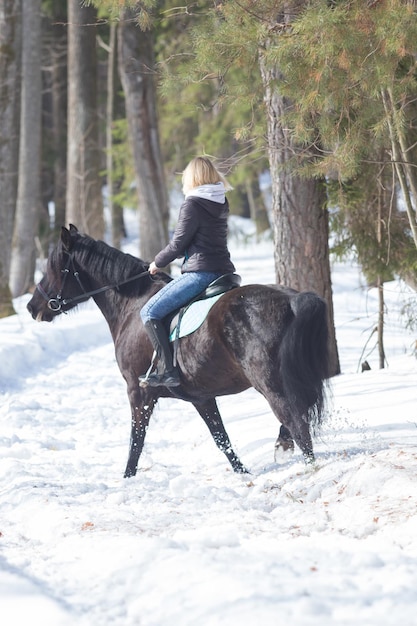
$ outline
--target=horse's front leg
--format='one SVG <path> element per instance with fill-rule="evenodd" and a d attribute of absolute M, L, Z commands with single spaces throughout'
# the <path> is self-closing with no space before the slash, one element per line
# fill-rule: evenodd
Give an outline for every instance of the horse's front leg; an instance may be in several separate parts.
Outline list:
<path fill-rule="evenodd" d="M 128 461 L 124 475 L 125 478 L 136 475 L 139 458 L 143 449 L 146 433 L 153 410 L 157 400 L 156 398 L 150 395 L 148 391 L 142 389 L 137 386 L 132 390 L 128 392 L 132 415 L 130 445 Z"/>
<path fill-rule="evenodd" d="M 233 450 L 230 440 L 226 431 L 220 414 L 218 408 L 216 400 L 214 398 L 203 403 L 193 403 L 196 409 L 208 427 L 211 434 L 217 446 L 226 456 L 233 469 L 237 473 L 249 473 Z"/>

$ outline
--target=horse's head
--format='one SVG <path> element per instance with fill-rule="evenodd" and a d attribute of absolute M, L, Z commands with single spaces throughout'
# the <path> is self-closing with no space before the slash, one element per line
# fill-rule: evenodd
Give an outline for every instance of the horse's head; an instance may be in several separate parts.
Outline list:
<path fill-rule="evenodd" d="M 74 264 L 73 251 L 77 240 L 82 237 L 75 226 L 71 225 L 69 229 L 62 227 L 60 240 L 48 258 L 46 272 L 36 288 L 32 298 L 27 305 L 28 310 L 34 319 L 38 321 L 52 321 L 57 315 L 67 312 L 81 302 L 88 300 L 88 294 L 84 299 L 83 294 L 87 292 L 80 280 L 78 273 Z"/>

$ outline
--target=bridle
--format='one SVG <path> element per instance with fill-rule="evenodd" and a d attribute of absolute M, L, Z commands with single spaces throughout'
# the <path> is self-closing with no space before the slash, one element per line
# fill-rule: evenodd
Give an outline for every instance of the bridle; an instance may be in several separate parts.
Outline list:
<path fill-rule="evenodd" d="M 110 284 L 91 291 L 86 291 L 80 279 L 79 273 L 76 269 L 72 255 L 66 251 L 68 258 L 65 268 L 60 270 L 64 275 L 61 287 L 55 297 L 51 297 L 43 288 L 41 283 L 37 283 L 36 288 L 47 303 L 48 308 L 52 311 L 66 313 L 61 307 L 72 304 L 111 289 L 117 289 L 121 286 L 147 275 L 150 276 L 148 269 L 147 270 L 114 284 Z M 82 292 L 80 295 L 69 298 L 63 298 L 63 292 L 66 280 L 70 274 L 75 278 Z"/>

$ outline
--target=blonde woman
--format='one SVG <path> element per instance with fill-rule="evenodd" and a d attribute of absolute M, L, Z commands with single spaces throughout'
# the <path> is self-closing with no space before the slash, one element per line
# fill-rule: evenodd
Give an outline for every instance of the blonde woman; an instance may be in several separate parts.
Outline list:
<path fill-rule="evenodd" d="M 177 370 L 173 365 L 172 354 L 167 332 L 162 321 L 168 314 L 184 305 L 200 293 L 214 280 L 223 274 L 234 272 L 235 268 L 231 260 L 227 245 L 227 225 L 229 206 L 224 192 L 232 188 L 207 157 L 195 157 L 187 166 L 182 175 L 183 191 L 185 198 L 180 210 L 178 222 L 171 240 L 167 246 L 157 254 L 149 269 L 150 275 L 154 274 L 178 257 L 184 257 L 180 275 L 166 285 L 152 297 L 142 309 L 140 314 L 147 332 L 164 368 L 163 373 L 155 372 L 147 377 L 140 377 L 141 382 L 153 386 L 173 387 L 180 384 Z"/>

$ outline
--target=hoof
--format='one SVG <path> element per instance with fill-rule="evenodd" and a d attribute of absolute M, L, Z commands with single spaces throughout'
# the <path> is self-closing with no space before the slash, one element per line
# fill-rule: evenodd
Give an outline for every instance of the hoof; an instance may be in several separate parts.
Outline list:
<path fill-rule="evenodd" d="M 275 447 L 274 456 L 274 461 L 278 463 L 287 461 L 289 457 L 291 457 L 294 452 L 294 445 L 293 441 L 281 440 L 276 443 Z"/>
<path fill-rule="evenodd" d="M 306 464 L 310 466 L 314 466 L 316 462 L 316 461 L 315 457 L 313 453 L 305 455 L 304 454 L 304 459 Z"/>

